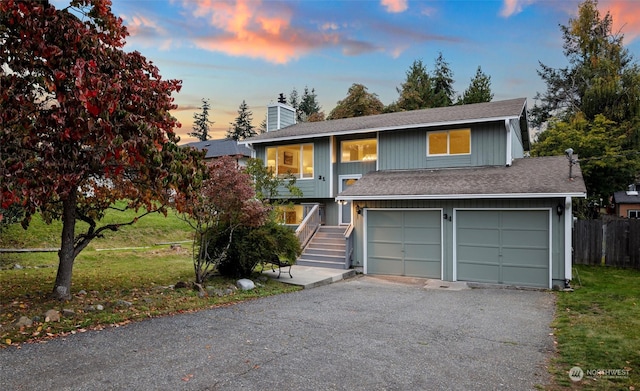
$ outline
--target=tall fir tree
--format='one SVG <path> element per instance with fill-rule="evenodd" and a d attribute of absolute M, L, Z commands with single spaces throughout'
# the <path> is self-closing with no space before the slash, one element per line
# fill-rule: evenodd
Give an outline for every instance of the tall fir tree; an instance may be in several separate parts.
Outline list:
<path fill-rule="evenodd" d="M 232 139 L 237 141 L 246 139 L 257 134 L 252 123 L 252 113 L 249 109 L 244 99 L 239 108 L 238 113 L 238 117 L 236 117 L 235 122 L 230 123 L 231 127 L 227 133 L 227 138 Z"/>
<path fill-rule="evenodd" d="M 432 80 L 425 66 L 421 60 L 415 60 L 407 71 L 405 80 L 400 87 L 395 88 L 400 95 L 398 101 L 387 111 L 403 111 L 414 110 L 432 107 L 434 99 Z"/>
<path fill-rule="evenodd" d="M 205 141 L 211 138 L 209 133 L 210 127 L 214 122 L 209 119 L 209 115 L 210 105 L 209 100 L 202 98 L 202 105 L 199 109 L 202 111 L 194 113 L 193 117 L 194 119 L 193 132 L 187 134 L 196 138 L 201 141 Z"/>
<path fill-rule="evenodd" d="M 383 113 L 384 106 L 375 93 L 369 93 L 364 85 L 355 83 L 349 88 L 347 96 L 345 99 L 338 101 L 336 106 L 329 115 L 328 119 L 335 119 L 357 117 Z"/>
<path fill-rule="evenodd" d="M 298 113 L 298 120 L 302 122 L 307 122 L 315 114 L 319 113 L 321 109 L 317 101 L 317 96 L 313 87 L 310 92 L 309 89 L 306 85 L 297 111 Z"/>
<path fill-rule="evenodd" d="M 458 100 L 457 104 L 467 104 L 489 102 L 492 100 L 494 95 L 491 90 L 491 77 L 485 74 L 482 70 L 480 66 L 478 66 L 475 76 L 471 80 L 469 87 L 464 91 L 462 96 Z"/>
<path fill-rule="evenodd" d="M 453 79 L 453 72 L 449 66 L 449 63 L 445 61 L 442 53 L 440 52 L 435 62 L 435 65 L 432 77 L 432 90 L 434 97 L 434 101 L 432 107 L 442 107 L 451 106 L 453 103 L 453 98 L 455 94 L 453 87 L 454 80 Z"/>

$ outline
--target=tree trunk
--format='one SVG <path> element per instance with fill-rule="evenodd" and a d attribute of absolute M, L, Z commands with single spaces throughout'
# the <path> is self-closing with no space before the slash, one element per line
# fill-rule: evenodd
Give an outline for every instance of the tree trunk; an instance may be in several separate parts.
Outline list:
<path fill-rule="evenodd" d="M 71 299 L 71 282 L 73 265 L 75 258 L 74 240 L 75 236 L 76 212 L 76 189 L 72 189 L 67 198 L 63 200 L 63 207 L 62 220 L 63 226 L 62 230 L 60 251 L 58 252 L 59 258 L 59 264 L 55 282 L 52 294 L 55 299 L 62 300 L 67 300 Z"/>

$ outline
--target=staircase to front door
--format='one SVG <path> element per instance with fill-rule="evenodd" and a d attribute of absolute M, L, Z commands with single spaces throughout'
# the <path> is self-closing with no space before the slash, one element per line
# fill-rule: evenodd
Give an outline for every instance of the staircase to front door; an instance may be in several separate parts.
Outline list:
<path fill-rule="evenodd" d="M 349 268 L 349 264 L 345 261 L 346 253 L 345 227 L 335 226 L 320 226 L 298 259 L 296 265 L 343 269 Z"/>

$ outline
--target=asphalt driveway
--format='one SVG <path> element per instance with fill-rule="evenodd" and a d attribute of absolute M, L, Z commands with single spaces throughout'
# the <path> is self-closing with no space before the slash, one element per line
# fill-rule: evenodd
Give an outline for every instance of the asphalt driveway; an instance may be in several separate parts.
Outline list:
<path fill-rule="evenodd" d="M 0 389 L 11 390 L 55 389 L 64 390 L 427 390 L 527 390 L 548 382 L 546 364 L 553 349 L 550 325 L 553 315 L 553 295 L 547 292 L 498 289 L 473 289 L 458 291 L 424 289 L 422 284 L 398 283 L 371 277 L 359 277 L 326 286 L 196 313 L 148 320 L 123 327 L 79 334 L 41 344 L 26 344 L 20 349 L 0 349 Z"/>

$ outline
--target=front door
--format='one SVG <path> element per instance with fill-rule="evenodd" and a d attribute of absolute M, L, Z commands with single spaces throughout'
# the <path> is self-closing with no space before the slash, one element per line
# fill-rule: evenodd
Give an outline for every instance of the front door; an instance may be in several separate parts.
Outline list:
<path fill-rule="evenodd" d="M 341 225 L 347 225 L 351 223 L 352 215 L 352 203 L 349 201 L 344 201 L 340 204 L 339 211 L 339 221 Z M 344 175 L 339 177 L 340 182 L 339 187 L 339 191 L 340 193 L 346 190 L 350 186 L 356 182 L 362 176 L 358 175 Z"/>

